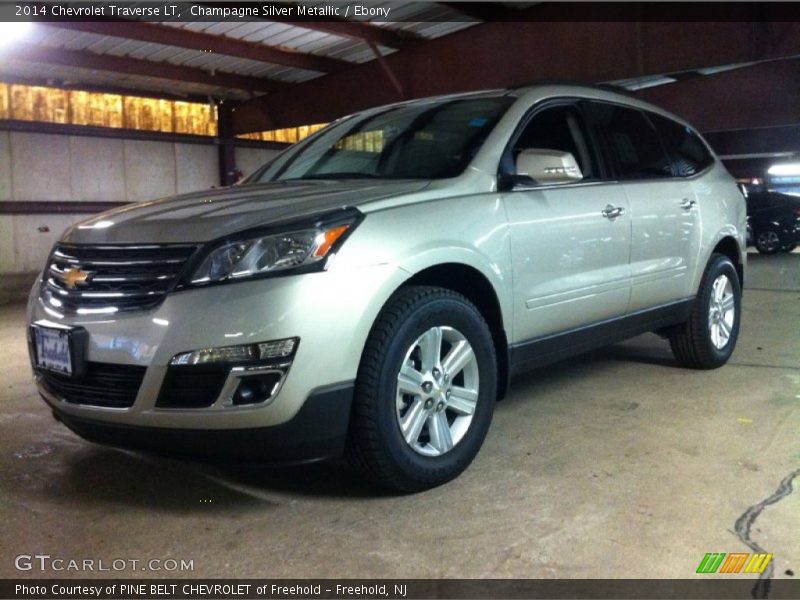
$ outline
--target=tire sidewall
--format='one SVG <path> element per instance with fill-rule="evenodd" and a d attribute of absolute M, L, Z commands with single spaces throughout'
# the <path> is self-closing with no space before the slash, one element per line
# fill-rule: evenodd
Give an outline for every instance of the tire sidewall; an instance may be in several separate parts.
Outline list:
<path fill-rule="evenodd" d="M 374 416 L 384 448 L 391 460 L 408 476 L 421 479 L 443 482 L 456 476 L 470 463 L 480 449 L 489 427 L 496 397 L 496 363 L 492 339 L 487 326 L 475 308 L 454 298 L 438 298 L 418 304 L 398 327 L 382 361 L 375 398 L 376 403 Z M 473 420 L 463 438 L 446 454 L 436 457 L 423 456 L 412 449 L 403 438 L 396 415 L 396 390 L 398 373 L 409 347 L 426 331 L 435 326 L 449 326 L 459 331 L 469 342 L 477 359 L 479 374 L 479 395 Z"/>
<path fill-rule="evenodd" d="M 706 272 L 703 292 L 699 298 L 703 329 L 703 339 L 707 347 L 708 352 L 716 365 L 722 365 L 730 358 L 736 346 L 740 329 L 742 297 L 741 288 L 737 271 L 729 258 L 719 255 L 709 266 Z M 709 329 L 709 314 L 710 302 L 713 291 L 713 283 L 719 276 L 725 274 L 729 280 L 733 291 L 734 301 L 734 321 L 732 330 L 727 344 L 721 349 L 717 348 L 712 341 Z"/>

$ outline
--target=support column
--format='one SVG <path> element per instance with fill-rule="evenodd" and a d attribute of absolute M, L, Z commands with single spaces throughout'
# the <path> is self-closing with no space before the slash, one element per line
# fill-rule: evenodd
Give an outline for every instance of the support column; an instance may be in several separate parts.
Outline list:
<path fill-rule="evenodd" d="M 238 173 L 236 168 L 235 157 L 235 139 L 233 125 L 233 111 L 235 107 L 234 103 L 227 101 L 222 101 L 217 105 L 218 133 L 217 141 L 218 147 L 219 180 L 221 186 L 229 186 L 236 182 Z"/>

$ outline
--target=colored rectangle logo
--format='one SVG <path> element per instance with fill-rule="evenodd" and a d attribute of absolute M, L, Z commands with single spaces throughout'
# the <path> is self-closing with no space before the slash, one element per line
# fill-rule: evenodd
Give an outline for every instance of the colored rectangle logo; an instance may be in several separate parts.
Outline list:
<path fill-rule="evenodd" d="M 773 557 L 773 553 L 706 553 L 697 568 L 695 573 L 706 574 L 737 574 L 741 573 L 748 574 L 760 574 L 764 572 Z"/>

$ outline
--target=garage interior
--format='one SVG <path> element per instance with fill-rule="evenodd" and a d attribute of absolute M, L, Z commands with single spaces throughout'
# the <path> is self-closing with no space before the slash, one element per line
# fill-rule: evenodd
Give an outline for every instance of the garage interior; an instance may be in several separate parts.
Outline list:
<path fill-rule="evenodd" d="M 721 5 L 715 17 L 689 9 L 678 22 L 664 5 L 588 9 L 581 21 L 568 21 L 563 6 L 532 3 L 393 3 L 389 19 L 341 19 L 304 21 L 63 21 L 11 26 L 0 41 L 0 359 L 6 367 L 0 390 L 0 578 L 34 577 L 15 568 L 14 556 L 41 552 L 62 557 L 164 557 L 194 560 L 193 578 L 691 578 L 708 552 L 769 552 L 775 556 L 761 578 L 794 578 L 800 568 L 797 522 L 800 506 L 800 250 L 768 256 L 749 250 L 741 334 L 732 360 L 720 370 L 702 372 L 677 369 L 666 342 L 651 334 L 517 378 L 497 409 L 487 441 L 469 471 L 445 486 L 414 496 L 391 496 L 364 485 L 342 464 L 315 464 L 288 468 L 191 463 L 91 445 L 55 422 L 32 382 L 25 340 L 24 298 L 63 229 L 93 213 L 138 201 L 235 183 L 287 146 L 335 119 L 367 107 L 445 93 L 517 86 L 545 78 L 615 85 L 681 116 L 697 127 L 742 185 L 800 193 L 800 23 L 786 20 L 774 6 Z M 775 164 L 798 167 L 780 180 L 769 172 Z M 66 570 L 49 576 L 82 577 Z"/>

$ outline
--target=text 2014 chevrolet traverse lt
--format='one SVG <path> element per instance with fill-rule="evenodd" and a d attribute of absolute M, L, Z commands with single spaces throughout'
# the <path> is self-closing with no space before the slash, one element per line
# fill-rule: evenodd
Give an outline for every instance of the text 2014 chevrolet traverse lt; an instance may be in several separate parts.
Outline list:
<path fill-rule="evenodd" d="M 39 391 L 59 420 L 88 440 L 179 455 L 277 460 L 307 460 L 347 454 L 367 477 L 404 492 L 425 489 L 453 479 L 469 465 L 484 440 L 495 405 L 513 373 L 652 330 L 669 338 L 678 363 L 695 368 L 717 368 L 729 359 L 738 336 L 745 252 L 745 201 L 732 179 L 697 133 L 678 118 L 629 96 L 586 86 L 542 85 L 521 89 L 439 97 L 376 108 L 340 120 L 284 152 L 239 186 L 137 204 L 103 214 L 71 227 L 55 247 L 28 301 L 30 354 Z"/>

